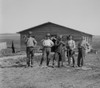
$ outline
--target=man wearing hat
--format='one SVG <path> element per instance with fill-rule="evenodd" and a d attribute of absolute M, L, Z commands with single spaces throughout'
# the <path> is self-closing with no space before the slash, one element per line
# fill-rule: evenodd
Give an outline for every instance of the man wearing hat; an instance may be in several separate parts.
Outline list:
<path fill-rule="evenodd" d="M 42 41 L 42 46 L 43 46 L 43 54 L 42 54 L 42 58 L 40 62 L 40 65 L 42 65 L 43 60 L 46 59 L 46 64 L 47 66 L 49 65 L 49 61 L 50 61 L 50 53 L 51 53 L 51 47 L 55 44 L 52 42 L 52 40 L 50 40 L 50 33 L 48 33 L 46 34 L 46 38 Z M 47 59 L 46 59 L 47 58 Z"/>
<path fill-rule="evenodd" d="M 32 37 L 32 32 L 30 30 L 28 33 L 28 36 L 25 41 L 26 45 L 26 49 L 27 57 L 27 64 L 28 68 L 30 65 L 32 68 L 33 63 L 34 51 L 35 46 L 36 48 L 37 42 L 35 39 L 35 38 Z"/>
<path fill-rule="evenodd" d="M 67 52 L 68 56 L 67 54 L 68 58 L 68 63 L 70 66 L 71 62 L 71 58 L 73 63 L 74 64 L 72 64 L 74 68 L 75 62 L 75 61 L 74 57 L 76 45 L 74 40 L 73 40 L 71 35 L 69 35 L 69 38 L 67 43 L 68 43 L 67 49 L 68 51 Z"/>
<path fill-rule="evenodd" d="M 64 54 L 64 46 L 65 46 L 65 43 L 62 41 L 62 35 L 60 35 L 57 37 L 57 40 L 55 44 L 56 45 L 55 54 L 57 54 L 58 55 L 58 67 L 63 66 L 63 60 L 64 60 L 64 56 L 63 55 Z M 60 62 L 62 62 L 60 63 Z M 61 65 L 60 65 L 61 64 Z"/>
<path fill-rule="evenodd" d="M 91 47 L 90 46 L 88 42 L 86 41 L 86 37 L 82 36 L 82 38 L 79 44 L 78 45 L 78 55 L 77 64 L 79 67 L 83 66 L 85 57 L 87 52 L 86 53 L 87 49 L 87 48 Z"/>

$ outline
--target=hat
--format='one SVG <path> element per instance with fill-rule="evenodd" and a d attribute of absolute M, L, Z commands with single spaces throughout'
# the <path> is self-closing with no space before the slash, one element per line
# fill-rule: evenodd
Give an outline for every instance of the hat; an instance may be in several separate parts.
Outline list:
<path fill-rule="evenodd" d="M 27 33 L 30 35 L 33 33 L 30 31 Z"/>
<path fill-rule="evenodd" d="M 72 35 L 67 36 L 70 37 L 72 37 Z"/>
<path fill-rule="evenodd" d="M 58 36 L 61 38 L 64 36 L 60 35 Z"/>
<path fill-rule="evenodd" d="M 47 32 L 46 37 L 50 37 L 50 33 L 48 33 Z"/>

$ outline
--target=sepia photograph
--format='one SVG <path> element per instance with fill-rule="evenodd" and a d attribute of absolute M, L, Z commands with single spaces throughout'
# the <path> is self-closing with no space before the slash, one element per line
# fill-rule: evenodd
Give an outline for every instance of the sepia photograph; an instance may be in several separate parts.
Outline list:
<path fill-rule="evenodd" d="M 100 0 L 0 0 L 0 88 L 100 88 Z"/>

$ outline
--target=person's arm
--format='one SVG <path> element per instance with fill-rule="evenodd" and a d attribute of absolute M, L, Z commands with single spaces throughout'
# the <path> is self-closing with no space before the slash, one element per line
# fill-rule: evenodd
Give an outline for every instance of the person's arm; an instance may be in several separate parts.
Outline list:
<path fill-rule="evenodd" d="M 61 44 L 60 43 L 59 41 L 56 41 L 55 44 L 57 47 Z"/>
<path fill-rule="evenodd" d="M 69 45 L 68 47 L 68 41 L 66 41 L 65 45 L 68 50 Z"/>
<path fill-rule="evenodd" d="M 54 46 L 54 44 L 51 39 L 51 46 Z"/>
<path fill-rule="evenodd" d="M 42 41 L 42 46 L 45 46 L 45 40 Z"/>
<path fill-rule="evenodd" d="M 73 51 L 76 47 L 75 41 L 72 41 L 73 46 L 72 49 Z"/>
<path fill-rule="evenodd" d="M 86 46 L 89 47 L 91 45 L 87 42 L 86 41 Z"/>
<path fill-rule="evenodd" d="M 76 47 L 75 41 L 74 40 L 74 50 Z"/>
<path fill-rule="evenodd" d="M 35 47 L 37 45 L 37 41 L 33 38 L 33 42 L 35 43 Z"/>
<path fill-rule="evenodd" d="M 28 40 L 28 39 L 26 35 L 23 36 L 24 42 L 26 45 Z"/>
<path fill-rule="evenodd" d="M 62 41 L 61 42 L 61 43 L 64 47 L 66 44 Z"/>

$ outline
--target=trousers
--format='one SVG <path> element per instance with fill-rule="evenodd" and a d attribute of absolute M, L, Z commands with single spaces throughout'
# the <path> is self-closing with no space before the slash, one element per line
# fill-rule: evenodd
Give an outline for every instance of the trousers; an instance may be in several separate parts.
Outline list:
<path fill-rule="evenodd" d="M 42 57 L 40 63 L 40 65 L 42 65 L 43 61 L 46 60 L 46 64 L 48 67 L 49 64 L 51 51 L 51 47 L 43 47 L 43 52 Z"/>
<path fill-rule="evenodd" d="M 85 49 L 83 48 L 78 48 L 78 54 L 77 65 L 80 66 L 78 67 L 83 66 L 84 62 L 85 54 Z"/>
<path fill-rule="evenodd" d="M 26 61 L 28 66 L 33 65 L 33 61 L 34 53 L 34 48 L 32 47 L 26 47 L 27 60 Z"/>
<path fill-rule="evenodd" d="M 75 61 L 74 57 L 75 51 L 74 51 L 70 49 L 67 50 L 68 63 L 70 66 L 71 62 L 71 58 L 72 59 L 73 67 L 75 65 Z"/>

